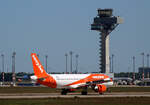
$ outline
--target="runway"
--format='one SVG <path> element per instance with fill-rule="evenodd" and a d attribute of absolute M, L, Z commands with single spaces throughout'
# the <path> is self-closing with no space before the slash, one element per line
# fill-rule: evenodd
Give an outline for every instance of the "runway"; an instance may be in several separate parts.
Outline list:
<path fill-rule="evenodd" d="M 60 93 L 17 93 L 13 94 L 15 93 L 5 94 L 0 94 L 0 99 L 30 99 L 45 98 L 78 98 L 76 97 L 81 98 L 95 98 L 110 97 L 150 97 L 150 92 L 115 92 L 111 93 L 105 93 L 104 95 L 100 95 L 97 93 L 90 93 L 87 95 L 82 95 L 79 93 L 70 93 L 67 95 L 60 95 Z"/>

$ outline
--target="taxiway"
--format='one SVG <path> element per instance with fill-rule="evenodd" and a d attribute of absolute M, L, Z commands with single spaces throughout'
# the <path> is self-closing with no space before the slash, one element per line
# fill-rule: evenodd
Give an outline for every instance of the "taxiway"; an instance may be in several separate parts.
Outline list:
<path fill-rule="evenodd" d="M 16 93 L 4 94 L 0 94 L 0 99 L 29 99 L 44 98 L 76 98 L 74 97 L 83 98 L 93 98 L 108 97 L 150 97 L 150 92 L 115 92 L 111 93 L 105 93 L 104 95 L 100 95 L 96 93 L 90 93 L 87 95 L 80 95 L 80 93 L 70 93 L 67 95 L 60 95 L 60 93 Z"/>

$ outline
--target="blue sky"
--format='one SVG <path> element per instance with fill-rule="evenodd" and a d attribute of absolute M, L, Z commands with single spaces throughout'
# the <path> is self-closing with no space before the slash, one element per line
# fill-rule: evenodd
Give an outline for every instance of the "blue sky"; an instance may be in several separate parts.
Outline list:
<path fill-rule="evenodd" d="M 113 8 L 114 12 L 112 13 L 116 16 L 120 16 L 124 18 L 124 23 L 120 25 L 111 33 L 110 38 L 110 53 L 115 55 L 114 61 L 115 60 L 114 68 L 115 72 L 119 72 L 132 70 L 132 56 L 136 56 L 136 69 L 142 65 L 142 56 L 140 55 L 143 51 L 146 54 L 150 53 L 149 41 L 150 37 L 149 32 L 150 18 L 149 7 L 150 1 L 148 0 L 107 0 L 0 0 L 0 54 L 5 54 L 5 70 L 8 68 L 11 72 L 11 60 L 12 52 L 16 50 L 16 72 L 32 72 L 32 63 L 30 57 L 31 52 L 35 52 L 40 54 L 40 60 L 44 65 L 44 55 L 47 54 L 48 56 L 48 71 L 54 71 L 58 72 L 65 71 L 65 53 L 69 53 L 69 51 L 73 51 L 75 57 L 75 54 L 79 54 L 79 71 L 86 72 L 99 71 L 99 33 L 95 31 L 90 31 L 90 25 L 93 21 L 93 19 L 97 14 L 97 8 Z M 1 68 L 1 56 L 0 58 L 0 70 Z M 73 61 L 76 60 L 74 56 Z M 75 69 L 75 66 L 72 67 Z"/>

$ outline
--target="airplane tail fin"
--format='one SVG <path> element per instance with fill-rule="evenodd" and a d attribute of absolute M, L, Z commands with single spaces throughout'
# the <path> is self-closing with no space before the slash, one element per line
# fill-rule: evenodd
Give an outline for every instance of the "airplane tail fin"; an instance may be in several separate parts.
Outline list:
<path fill-rule="evenodd" d="M 34 73 L 38 78 L 47 77 L 48 75 L 44 69 L 44 68 L 41 64 L 36 54 L 37 53 L 32 53 L 31 56 L 33 65 Z"/>

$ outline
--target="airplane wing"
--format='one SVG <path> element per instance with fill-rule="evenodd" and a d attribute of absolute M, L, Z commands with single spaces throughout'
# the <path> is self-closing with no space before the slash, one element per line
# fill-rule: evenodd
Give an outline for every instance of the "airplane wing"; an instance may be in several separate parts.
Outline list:
<path fill-rule="evenodd" d="M 92 86 L 90 87 L 103 84 L 107 85 L 108 84 L 109 85 L 111 81 L 112 83 L 112 80 L 110 79 L 100 79 L 102 80 L 98 80 L 86 82 L 75 84 L 69 86 L 69 87 L 74 88 L 80 88 L 85 87 L 89 87 Z M 85 81 L 86 81 L 86 80 L 85 79 Z"/>

